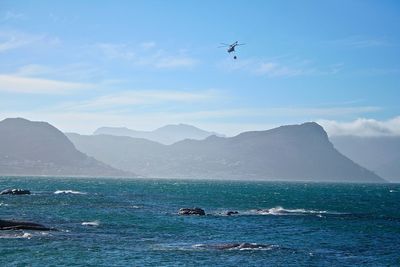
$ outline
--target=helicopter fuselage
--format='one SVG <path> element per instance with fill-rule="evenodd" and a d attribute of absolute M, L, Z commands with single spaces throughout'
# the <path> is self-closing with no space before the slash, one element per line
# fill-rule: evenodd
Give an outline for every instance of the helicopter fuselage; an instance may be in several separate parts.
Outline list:
<path fill-rule="evenodd" d="M 235 48 L 238 44 L 238 41 L 234 42 L 233 44 L 229 45 L 229 48 L 227 50 L 228 53 L 235 52 Z"/>

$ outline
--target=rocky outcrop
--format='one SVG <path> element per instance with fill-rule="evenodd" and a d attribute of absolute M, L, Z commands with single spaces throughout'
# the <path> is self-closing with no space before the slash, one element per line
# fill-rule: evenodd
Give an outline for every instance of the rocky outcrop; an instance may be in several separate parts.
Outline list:
<path fill-rule="evenodd" d="M 178 213 L 180 215 L 205 215 L 205 211 L 203 209 L 199 208 L 195 207 L 197 208 L 181 208 Z"/>
<path fill-rule="evenodd" d="M 43 225 L 36 223 L 19 221 L 7 220 L 0 220 L 0 230 L 32 230 L 47 231 L 54 230 Z"/>
<path fill-rule="evenodd" d="M 2 191 L 1 190 L 0 195 L 4 195 L 8 194 L 13 195 L 23 195 L 30 194 L 30 191 L 25 189 L 6 189 Z"/>

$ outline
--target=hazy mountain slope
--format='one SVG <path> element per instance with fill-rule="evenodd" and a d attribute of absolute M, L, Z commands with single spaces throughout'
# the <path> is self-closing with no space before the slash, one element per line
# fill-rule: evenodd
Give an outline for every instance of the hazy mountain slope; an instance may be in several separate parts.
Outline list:
<path fill-rule="evenodd" d="M 340 136 L 331 137 L 331 140 L 334 145 L 339 151 L 359 164 L 375 172 L 382 177 L 394 181 L 400 181 L 400 137 L 383 136 L 375 137 Z"/>
<path fill-rule="evenodd" d="M 211 132 L 205 131 L 193 126 L 184 124 L 180 124 L 176 125 L 167 125 L 157 129 L 153 131 L 139 131 L 133 130 L 123 127 L 102 127 L 98 129 L 94 132 L 94 135 L 105 134 L 103 135 L 126 136 L 137 138 L 143 138 L 164 144 L 172 144 L 179 141 L 186 139 L 202 140 L 212 135 L 221 135 Z"/>
<path fill-rule="evenodd" d="M 129 174 L 123 171 L 117 170 L 107 165 L 87 156 L 76 149 L 66 136 L 56 128 L 45 122 L 35 122 L 19 118 L 14 119 L 6 119 L 0 122 L 0 174 L 5 175 L 79 175 L 112 176 L 124 176 Z"/>
<path fill-rule="evenodd" d="M 151 177 L 192 178 L 223 178 L 246 179 L 271 179 L 294 180 L 378 182 L 383 180 L 375 174 L 356 164 L 338 152 L 329 141 L 325 131 L 317 123 L 306 123 L 301 125 L 283 126 L 272 130 L 255 132 L 246 132 L 234 137 L 228 138 L 211 136 L 204 140 L 184 140 L 171 145 L 163 145 L 148 140 L 123 137 L 101 135 L 93 136 L 83 136 L 75 134 L 68 135 L 72 142 L 81 150 L 115 167 L 126 170 L 134 170 L 138 173 Z"/>

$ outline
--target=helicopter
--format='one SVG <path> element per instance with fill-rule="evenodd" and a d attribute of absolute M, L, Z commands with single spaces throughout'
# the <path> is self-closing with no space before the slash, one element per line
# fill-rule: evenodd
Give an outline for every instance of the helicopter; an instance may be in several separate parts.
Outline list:
<path fill-rule="evenodd" d="M 235 41 L 235 42 L 231 44 L 221 43 L 221 47 L 220 45 L 219 48 L 225 47 L 229 47 L 227 49 L 227 51 L 229 54 L 233 52 L 235 52 L 235 48 L 236 46 L 245 45 L 244 43 L 238 43 L 238 41 Z M 237 59 L 237 57 L 238 56 L 234 55 L 233 59 Z"/>

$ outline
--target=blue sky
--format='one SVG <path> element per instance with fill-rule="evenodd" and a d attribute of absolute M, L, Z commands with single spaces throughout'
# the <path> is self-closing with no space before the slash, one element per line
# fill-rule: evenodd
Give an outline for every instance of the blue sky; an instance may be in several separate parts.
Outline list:
<path fill-rule="evenodd" d="M 8 117 L 24 117 L 29 119 L 47 121 L 64 131 L 90 133 L 100 126 L 124 126 L 135 129 L 152 129 L 171 123 L 185 123 L 231 135 L 248 130 L 264 130 L 278 125 L 314 121 L 321 123 L 330 134 L 385 135 L 400 135 L 400 3 L 396 1 L 100 1 L 0 1 L 0 119 Z M 218 47 L 221 42 L 230 43 L 237 40 L 247 44 L 238 48 L 236 61 L 223 49 Z"/>

